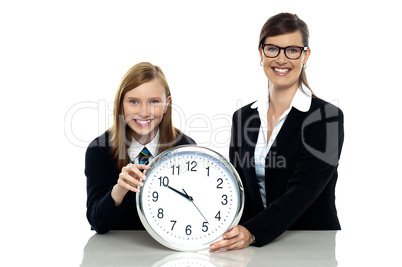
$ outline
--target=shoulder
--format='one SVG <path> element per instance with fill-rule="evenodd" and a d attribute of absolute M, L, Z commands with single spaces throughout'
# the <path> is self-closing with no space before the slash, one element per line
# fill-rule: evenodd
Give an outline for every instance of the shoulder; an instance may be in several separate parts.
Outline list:
<path fill-rule="evenodd" d="M 100 170 L 115 170 L 117 165 L 116 161 L 113 157 L 111 153 L 110 140 L 110 136 L 108 132 L 106 132 L 93 140 L 89 145 L 86 151 L 85 158 L 85 165 L 86 171 L 92 171 L 97 172 Z"/>
<path fill-rule="evenodd" d="M 176 141 L 177 139 L 175 146 L 186 145 L 190 144 L 195 145 L 196 145 L 196 142 L 190 137 L 185 134 L 181 131 L 177 129 L 175 129 L 176 131 L 176 136 L 177 134 Z"/>
<path fill-rule="evenodd" d="M 101 135 L 97 137 L 89 144 L 88 149 L 90 148 L 99 147 L 109 147 L 109 134 L 107 131 Z"/>
<path fill-rule="evenodd" d="M 234 114 L 243 113 L 252 113 L 257 111 L 257 109 L 253 107 L 252 107 L 255 102 L 256 104 L 256 101 L 252 102 L 240 108 L 234 112 Z"/>
<path fill-rule="evenodd" d="M 106 130 L 106 132 L 96 138 L 89 144 L 87 149 L 86 152 L 86 158 L 92 158 L 97 157 L 95 158 L 104 157 L 109 157 L 110 149 L 110 145 L 109 134 Z"/>
<path fill-rule="evenodd" d="M 343 113 L 341 109 L 333 104 L 326 101 L 320 98 L 314 96 L 313 95 L 311 104 L 310 109 L 308 112 L 309 114 L 314 113 L 319 113 L 325 116 L 325 118 L 334 117 L 339 117 L 343 118 Z"/>
<path fill-rule="evenodd" d="M 233 117 L 233 118 L 237 118 L 241 117 L 242 118 L 246 118 L 257 114 L 258 116 L 258 112 L 257 108 L 252 107 L 253 105 L 256 101 L 253 102 L 240 108 L 234 112 Z"/>

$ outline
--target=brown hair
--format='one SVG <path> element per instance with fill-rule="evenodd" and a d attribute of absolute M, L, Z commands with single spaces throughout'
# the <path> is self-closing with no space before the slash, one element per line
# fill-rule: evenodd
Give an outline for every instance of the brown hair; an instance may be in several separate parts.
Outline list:
<path fill-rule="evenodd" d="M 300 31 L 302 35 L 303 46 L 308 47 L 309 45 L 309 32 L 307 24 L 302 20 L 295 14 L 287 13 L 280 13 L 276 15 L 269 18 L 266 23 L 262 27 L 259 39 L 259 49 L 261 49 L 261 45 L 264 43 L 266 38 L 279 35 L 288 33 L 292 33 L 296 31 Z M 304 84 L 312 91 L 308 83 L 306 73 L 303 67 L 301 72 L 299 81 Z"/>
<path fill-rule="evenodd" d="M 129 69 L 123 77 L 116 93 L 114 105 L 114 117 L 113 126 L 108 130 L 110 134 L 111 152 L 112 156 L 117 160 L 117 168 L 120 169 L 129 163 L 129 159 L 127 149 L 131 142 L 131 128 L 126 124 L 123 107 L 123 103 L 124 95 L 131 90 L 156 78 L 162 84 L 165 90 L 166 97 L 170 96 L 170 90 L 166 79 L 160 67 L 151 64 L 147 62 L 143 62 L 135 65 Z M 159 126 L 160 135 L 159 140 L 159 153 L 164 151 L 169 148 L 173 147 L 176 139 L 178 130 L 173 127 L 172 118 L 172 108 L 170 103 L 165 114 L 164 115 Z"/>

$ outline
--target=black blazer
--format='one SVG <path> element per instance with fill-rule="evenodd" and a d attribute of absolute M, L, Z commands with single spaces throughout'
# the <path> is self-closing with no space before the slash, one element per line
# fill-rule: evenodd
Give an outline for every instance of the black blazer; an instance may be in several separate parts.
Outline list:
<path fill-rule="evenodd" d="M 245 205 L 240 224 L 247 228 L 255 237 L 257 246 L 262 246 L 272 241 L 288 229 L 299 230 L 339 230 L 340 226 L 335 205 L 335 187 L 337 179 L 337 169 L 344 138 L 343 123 L 343 113 L 339 108 L 313 96 L 310 111 L 304 112 L 292 108 L 267 156 L 265 167 L 266 172 L 265 177 L 266 188 L 267 208 L 264 209 L 255 172 L 254 153 L 261 122 L 257 109 L 252 109 L 250 104 L 236 111 L 233 116 L 231 143 L 229 154 L 230 160 L 240 175 L 245 191 Z"/>
<path fill-rule="evenodd" d="M 124 198 L 122 203 L 119 207 L 115 207 L 115 203 L 111 196 L 111 192 L 113 187 L 117 182 L 121 170 L 117 169 L 117 165 L 116 160 L 110 155 L 109 136 L 107 131 L 104 134 L 93 140 L 86 151 L 85 162 L 85 174 L 87 178 L 87 218 L 92 228 L 98 233 L 105 233 L 111 230 L 145 230 L 139 218 L 136 207 L 136 193 L 129 191 Z M 196 144 L 194 140 L 182 133 L 178 131 L 179 137 L 175 145 L 176 146 L 190 144 Z"/>

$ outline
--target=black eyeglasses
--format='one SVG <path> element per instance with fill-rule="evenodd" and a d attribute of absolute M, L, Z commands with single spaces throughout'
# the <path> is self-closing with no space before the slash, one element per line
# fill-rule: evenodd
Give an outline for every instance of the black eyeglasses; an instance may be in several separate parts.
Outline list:
<path fill-rule="evenodd" d="M 277 57 L 280 53 L 281 50 L 284 50 L 285 56 L 289 59 L 294 60 L 299 59 L 303 51 L 307 51 L 308 47 L 290 46 L 284 47 L 280 47 L 275 45 L 269 44 L 261 44 L 262 49 L 265 56 L 269 58 L 273 58 Z"/>

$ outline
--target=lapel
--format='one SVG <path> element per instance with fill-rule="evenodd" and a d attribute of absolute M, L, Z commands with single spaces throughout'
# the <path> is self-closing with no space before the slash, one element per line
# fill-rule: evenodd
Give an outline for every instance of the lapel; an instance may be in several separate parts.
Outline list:
<path fill-rule="evenodd" d="M 305 113 L 302 112 L 293 107 L 292 108 L 287 117 L 283 125 L 272 146 L 271 150 L 275 150 L 275 151 L 279 152 L 282 147 L 287 141 L 295 132 L 300 131 L 300 129 Z"/>
<path fill-rule="evenodd" d="M 247 177 L 246 182 L 248 186 L 249 190 L 250 196 L 255 205 L 262 210 L 264 208 L 259 190 L 259 187 L 254 167 L 255 165 L 254 153 L 258 138 L 259 130 L 261 123 L 257 109 L 252 109 L 250 115 L 245 117 L 248 118 L 245 125 L 243 125 L 244 129 L 244 137 L 244 141 L 245 143 L 244 148 L 244 152 L 243 157 L 249 157 L 251 166 L 242 170 L 248 173 L 244 177 Z"/>
<path fill-rule="evenodd" d="M 257 109 L 253 109 L 251 115 L 248 120 L 249 122 L 248 124 L 246 121 L 246 125 L 243 126 L 245 131 L 245 148 L 247 154 L 248 152 L 252 159 L 253 158 L 256 144 L 257 144 L 258 136 L 261 123 Z"/>

